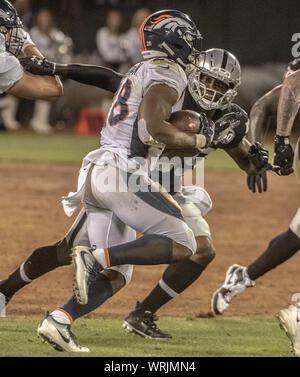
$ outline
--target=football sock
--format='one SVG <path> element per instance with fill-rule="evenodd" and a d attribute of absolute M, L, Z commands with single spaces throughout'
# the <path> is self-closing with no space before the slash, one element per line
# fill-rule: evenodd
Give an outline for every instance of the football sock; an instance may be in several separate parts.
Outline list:
<path fill-rule="evenodd" d="M 93 253 L 94 256 L 104 268 L 114 266 L 125 264 L 142 265 L 170 264 L 172 260 L 173 241 L 165 236 L 155 235 L 145 235 L 139 239 L 116 246 L 110 247 L 106 249 L 96 249 Z"/>
<path fill-rule="evenodd" d="M 68 246 L 67 242 L 64 238 L 63 240 L 58 242 L 53 245 L 42 247 L 35 250 L 29 258 L 25 261 L 24 266 L 24 271 L 26 275 L 29 279 L 33 280 L 41 276 L 46 273 L 51 271 L 60 266 L 67 265 L 71 263 L 70 250 Z"/>
<path fill-rule="evenodd" d="M 277 236 L 271 240 L 267 248 L 263 254 L 256 259 L 253 263 L 248 266 L 247 271 L 249 276 L 251 280 L 255 280 L 269 271 L 275 268 L 287 260 L 295 254 L 300 248 L 300 239 L 295 233 L 288 229 L 287 231 Z"/>
<path fill-rule="evenodd" d="M 162 306 L 172 299 L 177 296 L 192 284 L 201 274 L 205 268 L 189 259 L 185 259 L 177 263 L 168 266 L 158 284 L 152 291 L 144 300 L 141 304 L 144 310 L 148 310 L 154 313 Z"/>
<path fill-rule="evenodd" d="M 67 312 L 60 308 L 59 308 L 50 313 L 54 320 L 62 324 L 64 324 L 71 325 L 73 321 L 72 317 Z"/>
<path fill-rule="evenodd" d="M 10 297 L 19 290 L 33 280 L 51 271 L 60 266 L 70 264 L 71 260 L 69 247 L 65 239 L 53 245 L 43 247 L 36 249 L 26 261 L 4 281 L 0 285 L 0 291 L 6 296 Z"/>
<path fill-rule="evenodd" d="M 75 295 L 74 295 L 60 308 L 69 314 L 73 321 L 80 317 L 81 317 L 91 312 L 100 306 L 109 298 L 113 295 L 113 290 L 110 282 L 108 278 L 103 274 L 99 274 L 96 281 L 91 284 L 89 288 L 88 299 L 88 303 L 85 305 L 81 305 L 77 303 Z"/>

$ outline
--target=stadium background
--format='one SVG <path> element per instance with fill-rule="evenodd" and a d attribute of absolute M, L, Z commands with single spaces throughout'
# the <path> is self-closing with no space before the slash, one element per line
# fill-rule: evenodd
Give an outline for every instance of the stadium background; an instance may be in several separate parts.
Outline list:
<path fill-rule="evenodd" d="M 25 123 L 20 131 L 0 133 L 0 200 L 1 206 L 0 231 L 2 243 L 0 257 L 0 280 L 19 266 L 36 247 L 53 243 L 62 238 L 73 220 L 65 217 L 60 204 L 60 197 L 75 188 L 81 159 L 88 151 L 98 147 L 99 136 L 78 137 L 73 131 L 81 108 L 97 107 L 97 99 L 104 96 L 103 91 L 66 81 L 66 93 L 62 104 L 77 108 L 64 114 L 64 127 L 57 127 L 54 121 L 53 134 L 41 135 L 33 133 Z M 161 309 L 158 314 L 162 317 L 200 319 L 210 317 L 210 295 L 222 284 L 226 270 L 233 262 L 246 265 L 263 251 L 272 237 L 286 229 L 299 204 L 298 199 L 299 189 L 294 176 L 284 177 L 269 176 L 269 188 L 266 194 L 251 194 L 246 187 L 246 178 L 221 150 L 206 160 L 205 187 L 210 194 L 214 205 L 207 217 L 218 256 L 200 278 L 184 293 Z M 287 64 L 291 59 L 291 36 L 299 31 L 296 14 L 300 7 L 297 1 L 291 0 L 281 4 L 271 1 L 185 1 L 185 8 L 180 1 L 143 1 L 142 6 L 153 10 L 172 7 L 190 13 L 197 22 L 204 37 L 204 49 L 213 46 L 226 48 L 235 53 L 242 63 L 244 84 L 239 100 L 248 110 L 259 96 L 281 81 Z M 120 9 L 124 15 L 124 30 L 130 25 L 131 16 L 140 5 L 139 1 L 52 1 L 32 0 L 33 14 L 45 6 L 53 11 L 57 25 L 74 40 L 74 60 L 86 63 L 95 50 L 95 30 L 105 23 L 105 16 L 110 9 Z M 296 256 L 258 281 L 256 288 L 248 290 L 236 299 L 224 316 L 225 321 L 231 318 L 272 318 L 278 310 L 290 304 L 292 295 L 300 291 L 299 270 L 300 255 Z M 15 295 L 7 309 L 7 319 L 0 319 L 0 333 L 4 342 L 7 329 L 12 332 L 16 322 L 9 324 L 9 318 L 20 320 L 34 318 L 32 328 L 36 329 L 37 319 L 41 318 L 44 312 L 64 303 L 72 291 L 72 267 L 64 267 L 52 272 L 36 281 Z M 135 267 L 132 283 L 86 318 L 116 318 L 118 325 L 116 335 L 118 342 L 121 320 L 134 307 L 137 300 L 143 298 L 156 283 L 165 267 Z M 54 103 L 52 119 L 58 120 L 61 107 Z M 23 322 L 19 322 L 16 332 L 22 333 Z M 0 340 L 0 355 L 5 354 L 3 344 Z M 71 114 L 69 123 L 66 114 Z M 262 328 L 262 337 L 267 337 Z M 213 356 L 215 344 L 211 351 Z M 269 141 L 271 146 L 272 132 Z M 275 337 L 280 336 L 274 331 Z"/>
<path fill-rule="evenodd" d="M 146 0 L 142 1 L 136 0 L 62 0 L 55 2 L 48 0 L 32 0 L 32 9 L 36 11 L 44 7 L 51 9 L 55 14 L 58 25 L 75 40 L 75 52 L 81 52 L 87 48 L 91 53 L 95 47 L 95 34 L 100 24 L 104 24 L 106 12 L 111 9 L 119 9 L 124 14 L 123 29 L 129 28 L 132 16 L 137 8 L 144 7 L 154 11 L 161 9 L 177 9 L 190 14 L 198 26 L 204 38 L 204 49 L 213 46 L 221 46 L 236 54 L 243 65 L 255 65 L 270 62 L 284 63 L 291 59 L 291 37 L 294 33 L 299 32 L 299 19 L 297 15 L 300 3 L 296 0 L 277 1 L 267 0 L 258 1 L 238 0 L 188 0 L 183 4 L 181 0 Z"/>

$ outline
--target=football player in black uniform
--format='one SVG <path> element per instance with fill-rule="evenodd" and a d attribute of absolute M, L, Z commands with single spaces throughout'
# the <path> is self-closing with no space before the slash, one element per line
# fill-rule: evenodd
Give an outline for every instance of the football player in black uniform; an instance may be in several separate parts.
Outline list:
<path fill-rule="evenodd" d="M 300 162 L 299 151 L 299 139 L 297 145 L 298 145 L 297 152 L 294 160 L 294 152 L 289 139 L 291 133 L 295 118 L 299 109 L 300 101 L 300 60 L 296 59 L 290 63 L 282 85 L 277 86 L 258 100 L 252 108 L 250 114 L 251 126 L 250 139 L 262 142 L 268 126 L 268 117 L 277 113 L 277 125 L 274 146 L 274 165 L 280 175 L 289 175 L 294 171 L 293 166 L 293 159 L 296 174 L 299 180 L 299 168 Z M 266 250 L 257 259 L 247 266 L 234 265 L 230 267 L 227 272 L 224 284 L 213 294 L 211 307 L 214 314 L 219 315 L 223 314 L 230 304 L 233 298 L 245 290 L 246 288 L 254 286 L 257 279 L 284 262 L 293 256 L 300 249 L 300 211 L 299 209 L 287 230 L 271 240 Z M 300 355 L 300 328 L 298 323 L 295 319 L 300 306 L 299 303 L 279 312 L 279 317 L 288 333 L 292 341 L 295 353 Z"/>

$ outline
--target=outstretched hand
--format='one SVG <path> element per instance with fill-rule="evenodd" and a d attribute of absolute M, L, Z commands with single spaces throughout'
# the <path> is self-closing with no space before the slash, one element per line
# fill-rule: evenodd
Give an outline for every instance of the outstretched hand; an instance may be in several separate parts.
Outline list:
<path fill-rule="evenodd" d="M 21 58 L 20 61 L 21 64 L 26 71 L 32 73 L 30 74 L 45 76 L 51 76 L 55 75 L 55 73 L 56 63 L 51 62 L 44 58 L 39 57 L 35 56 L 31 56 L 33 57 L 29 57 Z"/>

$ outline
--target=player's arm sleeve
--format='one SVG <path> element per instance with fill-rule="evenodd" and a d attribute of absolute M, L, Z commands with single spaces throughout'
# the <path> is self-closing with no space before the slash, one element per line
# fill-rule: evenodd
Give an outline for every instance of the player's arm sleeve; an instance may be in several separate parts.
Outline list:
<path fill-rule="evenodd" d="M 57 70 L 60 70 L 56 73 L 58 74 L 76 81 L 85 84 L 95 86 L 108 91 L 115 93 L 118 88 L 121 81 L 124 76 L 121 74 L 110 69 L 100 66 L 89 65 L 75 64 L 70 64 L 61 68 L 58 66 Z"/>
<path fill-rule="evenodd" d="M 23 77 L 24 73 L 23 67 L 21 65 L 18 60 L 14 56 L 7 53 L 4 53 L 0 58 L 0 92 L 1 94 L 7 91 L 13 86 Z"/>

